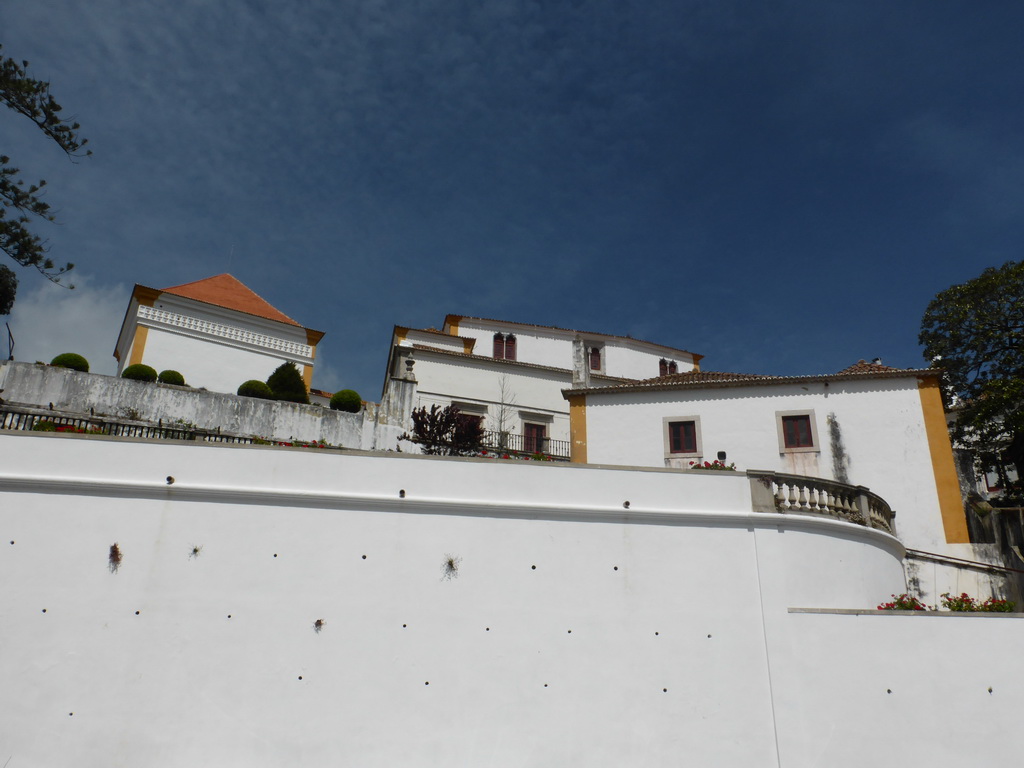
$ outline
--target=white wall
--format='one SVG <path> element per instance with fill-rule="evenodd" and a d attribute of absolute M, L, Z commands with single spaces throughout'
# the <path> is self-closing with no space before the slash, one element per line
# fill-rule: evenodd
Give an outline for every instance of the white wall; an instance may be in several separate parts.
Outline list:
<path fill-rule="evenodd" d="M 869 487 L 895 509 L 898 535 L 907 547 L 942 553 L 947 551 L 916 378 L 836 382 L 756 386 L 601 395 L 592 391 L 587 398 L 587 450 L 590 463 L 664 467 L 663 417 L 700 417 L 704 458 L 712 461 L 720 449 L 741 469 L 762 469 L 835 479 L 828 417 L 834 414 L 848 459 L 848 482 Z M 813 409 L 820 448 L 818 453 L 780 454 L 775 412 Z"/>
<path fill-rule="evenodd" d="M 495 332 L 512 333 L 517 337 L 517 360 L 525 362 L 571 370 L 573 366 L 572 345 L 575 334 L 567 331 L 520 328 L 514 326 L 462 318 L 457 331 L 460 336 L 476 339 L 475 353 L 490 357 L 493 349 L 493 336 Z M 611 376 L 629 378 L 652 378 L 659 375 L 659 360 L 666 355 L 666 350 L 646 349 L 643 342 L 592 335 L 580 334 L 587 347 L 593 344 L 604 346 L 602 373 Z M 679 373 L 693 369 L 692 359 L 688 356 L 670 358 L 677 361 Z"/>
<path fill-rule="evenodd" d="M 881 766 L 1011 765 L 1024 693 L 1023 624 L 1019 618 L 795 614 L 789 608 L 866 609 L 903 587 L 899 544 L 885 534 L 834 520 L 752 514 L 746 477 L 389 455 L 336 455 L 276 448 L 156 444 L 77 436 L 0 433 L 0 618 L 0 741 L 12 765 L 323 765 L 663 766 Z M 116 540 L 124 556 L 117 574 L 107 571 L 108 549 Z M 459 557 L 456 577 L 443 578 L 447 556 Z"/>
<path fill-rule="evenodd" d="M 419 405 L 428 407 L 432 404 L 449 405 L 454 401 L 487 405 L 486 429 L 497 429 L 497 417 L 500 379 L 504 375 L 516 402 L 509 409 L 514 415 L 513 432 L 521 434 L 520 412 L 543 414 L 551 418 L 548 437 L 558 440 L 569 440 L 568 405 L 560 391 L 571 384 L 571 374 L 499 364 L 487 359 L 453 358 L 420 350 L 415 353 L 414 373 L 418 384 Z"/>
<path fill-rule="evenodd" d="M 150 319 L 136 318 L 135 322 L 148 329 L 141 362 L 158 370 L 172 369 L 181 372 L 190 386 L 207 388 L 212 391 L 234 393 L 240 384 L 249 379 L 265 380 L 282 362 L 293 361 L 302 373 L 303 366 L 312 364 L 312 358 L 237 339 L 214 335 L 205 331 L 203 324 L 212 323 L 232 327 L 253 335 L 251 339 L 266 337 L 307 346 L 307 336 L 304 328 L 200 303 L 168 294 L 161 294 L 152 308 L 176 314 L 196 321 L 195 327 L 184 328 Z M 141 342 L 137 334 L 130 348 L 122 350 L 118 368 L 119 375 L 130 362 L 134 348 Z M 142 309 L 133 299 L 130 309 L 137 316 Z"/>
<path fill-rule="evenodd" d="M 143 359 L 144 363 L 159 371 L 170 369 L 179 371 L 191 387 L 203 387 L 215 392 L 234 393 L 243 382 L 252 379 L 265 381 L 274 370 L 285 361 L 281 358 L 219 343 L 214 340 L 193 338 L 162 329 L 151 328 L 148 333 Z"/>

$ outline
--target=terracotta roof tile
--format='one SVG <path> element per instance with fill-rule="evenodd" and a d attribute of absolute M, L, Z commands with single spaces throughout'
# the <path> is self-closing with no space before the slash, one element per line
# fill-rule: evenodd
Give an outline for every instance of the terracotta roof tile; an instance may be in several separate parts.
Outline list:
<path fill-rule="evenodd" d="M 181 285 L 163 289 L 163 292 L 291 325 L 302 327 L 299 323 L 278 310 L 232 275 L 226 273 L 220 275 Z"/>
<path fill-rule="evenodd" d="M 857 373 L 876 373 L 881 372 L 896 371 L 900 369 L 882 365 L 874 362 L 869 363 L 862 359 L 855 364 L 841 371 L 836 375 L 841 375 Z"/>

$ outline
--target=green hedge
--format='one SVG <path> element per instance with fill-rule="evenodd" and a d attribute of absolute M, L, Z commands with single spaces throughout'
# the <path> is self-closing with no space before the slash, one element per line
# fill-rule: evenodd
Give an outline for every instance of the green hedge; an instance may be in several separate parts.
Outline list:
<path fill-rule="evenodd" d="M 185 385 L 185 380 L 182 374 L 177 371 L 168 369 L 159 373 L 158 377 L 158 381 L 162 383 L 183 386 Z"/>
<path fill-rule="evenodd" d="M 360 395 L 352 389 L 345 389 L 334 393 L 330 400 L 330 408 L 334 410 L 338 410 L 346 412 L 356 413 L 360 411 L 362 406 L 362 401 Z"/>
<path fill-rule="evenodd" d="M 263 399 L 273 399 L 273 394 L 268 386 L 265 382 L 258 380 L 248 380 L 238 387 L 237 394 L 241 396 L 251 397 Z"/>
<path fill-rule="evenodd" d="M 148 382 L 153 382 L 157 381 L 158 375 L 156 370 L 150 366 L 141 363 L 128 366 L 122 373 L 122 378 Z"/>
<path fill-rule="evenodd" d="M 82 356 L 75 353 L 64 353 L 57 356 L 51 361 L 50 366 L 63 367 L 82 372 L 89 372 L 89 362 Z"/>

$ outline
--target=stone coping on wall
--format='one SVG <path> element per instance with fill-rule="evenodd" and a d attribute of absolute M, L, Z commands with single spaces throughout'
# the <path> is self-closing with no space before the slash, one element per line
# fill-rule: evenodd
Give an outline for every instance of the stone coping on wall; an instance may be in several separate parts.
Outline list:
<path fill-rule="evenodd" d="M 973 611 L 926 611 L 904 610 L 854 609 L 803 608 L 790 607 L 787 613 L 794 614 L 852 615 L 885 616 L 916 616 L 958 618 L 1024 618 L 1024 612 L 1005 613 L 1001 612 Z"/>

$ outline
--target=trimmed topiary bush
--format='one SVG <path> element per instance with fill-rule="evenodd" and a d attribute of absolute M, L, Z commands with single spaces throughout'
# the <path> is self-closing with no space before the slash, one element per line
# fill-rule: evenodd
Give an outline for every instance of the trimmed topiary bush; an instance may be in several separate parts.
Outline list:
<path fill-rule="evenodd" d="M 50 366 L 63 367 L 82 372 L 89 372 L 89 362 L 82 356 L 75 353 L 64 353 L 57 356 L 51 361 Z"/>
<path fill-rule="evenodd" d="M 274 399 L 305 404 L 309 404 L 309 397 L 302 377 L 294 363 L 288 362 L 278 367 L 268 378 L 267 383 L 273 394 Z"/>
<path fill-rule="evenodd" d="M 248 380 L 238 387 L 237 394 L 243 396 L 264 399 L 273 399 L 273 394 L 269 387 L 265 382 L 258 380 Z"/>
<path fill-rule="evenodd" d="M 185 385 L 185 380 L 182 374 L 177 371 L 168 369 L 159 373 L 158 377 L 158 381 L 162 383 L 183 386 Z"/>
<path fill-rule="evenodd" d="M 358 393 L 350 389 L 345 389 L 334 393 L 330 400 L 330 409 L 354 413 L 359 412 L 362 406 L 361 398 Z"/>
<path fill-rule="evenodd" d="M 150 366 L 141 363 L 128 366 L 122 373 L 122 378 L 140 381 L 151 382 L 155 382 L 158 376 L 157 371 Z"/>

